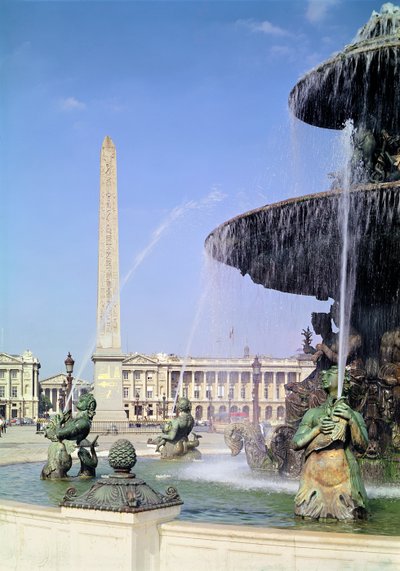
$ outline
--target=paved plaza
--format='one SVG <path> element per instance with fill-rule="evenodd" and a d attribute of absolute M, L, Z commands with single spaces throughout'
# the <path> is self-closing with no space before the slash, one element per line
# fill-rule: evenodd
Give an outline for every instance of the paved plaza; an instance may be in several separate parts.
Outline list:
<path fill-rule="evenodd" d="M 47 450 L 51 441 L 44 437 L 43 433 L 36 433 L 36 425 L 32 425 L 24 426 L 12 426 L 7 428 L 7 432 L 0 439 L 0 465 L 29 462 L 42 461 L 46 461 L 47 457 Z M 121 438 L 126 438 L 134 444 L 138 457 L 145 456 L 160 456 L 154 452 L 154 446 L 147 446 L 147 438 L 154 437 L 154 433 L 131 433 L 125 434 L 101 434 L 99 435 L 97 452 L 98 456 L 107 456 L 110 446 L 117 440 Z M 201 440 L 199 449 L 204 454 L 230 454 L 229 450 L 225 444 L 222 433 L 215 433 L 201 432 Z M 89 440 L 93 439 L 89 434 Z"/>

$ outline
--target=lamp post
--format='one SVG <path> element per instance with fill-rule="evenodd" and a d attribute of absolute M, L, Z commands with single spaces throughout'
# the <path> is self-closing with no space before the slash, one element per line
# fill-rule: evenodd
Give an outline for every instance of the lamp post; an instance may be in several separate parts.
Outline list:
<path fill-rule="evenodd" d="M 136 419 L 138 422 L 139 408 L 139 400 L 140 396 L 138 392 L 137 391 L 135 397 L 136 403 L 135 407 L 136 409 Z"/>
<path fill-rule="evenodd" d="M 69 351 L 67 357 L 64 362 L 65 364 L 67 375 L 67 387 L 66 394 L 71 397 L 71 406 L 72 404 L 72 397 L 71 393 L 72 387 L 72 381 L 73 379 L 72 374 L 74 366 L 75 361 L 73 359 Z"/>
<path fill-rule="evenodd" d="M 212 404 L 212 392 L 210 388 L 208 398 L 209 396 L 209 432 L 213 432 L 213 423 Z"/>
<path fill-rule="evenodd" d="M 60 412 L 63 412 L 65 405 L 65 400 L 67 385 L 65 381 L 64 379 L 59 392 L 59 406 Z"/>
<path fill-rule="evenodd" d="M 252 364 L 253 374 L 253 425 L 259 425 L 259 387 L 261 375 L 261 363 L 256 355 Z"/>
<path fill-rule="evenodd" d="M 165 420 L 166 416 L 166 397 L 165 393 L 163 393 L 162 400 L 163 401 L 162 408 L 162 412 L 163 420 Z"/>

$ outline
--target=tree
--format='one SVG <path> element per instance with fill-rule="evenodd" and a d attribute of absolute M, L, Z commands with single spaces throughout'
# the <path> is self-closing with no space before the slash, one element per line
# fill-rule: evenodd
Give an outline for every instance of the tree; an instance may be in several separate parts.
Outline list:
<path fill-rule="evenodd" d="M 53 406 L 51 400 L 43 393 L 40 394 L 39 405 L 39 416 L 42 416 L 50 410 Z"/>

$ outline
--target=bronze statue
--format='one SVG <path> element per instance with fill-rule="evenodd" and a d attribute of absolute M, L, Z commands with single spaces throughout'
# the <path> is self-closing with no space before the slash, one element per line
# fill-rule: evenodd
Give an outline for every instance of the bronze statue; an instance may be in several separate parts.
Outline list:
<path fill-rule="evenodd" d="M 87 437 L 90 431 L 92 420 L 95 414 L 96 406 L 96 401 L 91 393 L 84 393 L 79 399 L 77 406 L 78 412 L 73 419 L 70 410 L 60 415 L 56 415 L 45 430 L 45 436 L 53 441 L 76 440 L 77 445 Z"/>
<path fill-rule="evenodd" d="M 97 442 L 97 437 L 92 444 L 86 438 L 90 432 L 93 416 L 94 418 L 96 407 L 96 401 L 91 393 L 84 393 L 79 399 L 77 406 L 78 412 L 73 419 L 71 410 L 55 415 L 44 432 L 45 437 L 52 441 L 48 450 L 48 459 L 47 463 L 42 470 L 41 479 L 62 479 L 67 477 L 67 474 L 72 465 L 71 453 L 75 447 L 70 441 L 76 441 L 76 445 L 79 447 L 78 456 L 81 462 L 81 468 L 79 475 L 83 477 L 94 477 L 97 464 L 97 458 L 94 448 Z M 84 449 L 90 447 L 91 453 Z"/>
<path fill-rule="evenodd" d="M 180 397 L 177 404 L 178 416 L 166 422 L 162 430 L 162 434 L 155 438 L 148 441 L 149 444 L 156 444 L 156 451 L 160 453 L 162 459 L 175 459 L 179 458 L 192 459 L 197 459 L 201 458 L 200 452 L 196 449 L 199 445 L 199 436 L 193 432 L 193 439 L 189 441 L 189 437 L 194 425 L 194 420 L 191 414 L 191 402 L 186 397 Z"/>
<path fill-rule="evenodd" d="M 338 367 L 332 367 L 322 374 L 322 386 L 327 394 L 327 400 L 323 405 L 310 410 L 305 414 L 293 439 L 294 449 L 305 450 L 305 460 L 300 479 L 300 487 L 295 499 L 295 515 L 317 519 L 362 519 L 367 517 L 367 498 L 357 461 L 350 448 L 351 446 L 363 452 L 368 446 L 367 430 L 362 415 L 351 409 L 345 396 L 349 388 L 349 376 L 345 378 L 344 396 L 337 399 L 338 379 Z"/>
<path fill-rule="evenodd" d="M 224 438 L 225 442 L 231 451 L 231 456 L 237 456 L 241 451 L 244 444 L 247 463 L 251 469 L 266 471 L 277 471 L 278 463 L 273 457 L 271 452 L 266 445 L 259 425 L 255 426 L 247 422 L 229 423 L 224 430 Z"/>

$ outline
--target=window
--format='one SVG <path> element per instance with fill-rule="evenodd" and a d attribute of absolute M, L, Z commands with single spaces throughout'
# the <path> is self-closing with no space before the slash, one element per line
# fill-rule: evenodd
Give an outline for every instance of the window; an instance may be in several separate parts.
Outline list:
<path fill-rule="evenodd" d="M 208 385 L 206 387 L 206 398 L 208 399 L 212 398 L 212 394 L 211 387 L 212 386 Z"/>
<path fill-rule="evenodd" d="M 288 375 L 288 383 L 295 383 L 297 380 L 297 373 L 295 372 L 289 372 Z"/>
<path fill-rule="evenodd" d="M 16 379 L 18 375 L 18 371 L 16 370 L 11 370 L 11 377 L 12 379 Z"/>
<path fill-rule="evenodd" d="M 5 370 L 0 370 L 0 378 L 3 379 L 5 378 Z"/>
<path fill-rule="evenodd" d="M 266 386 L 264 388 L 264 398 L 267 399 L 269 398 L 269 388 L 270 387 Z"/>
<path fill-rule="evenodd" d="M 129 376 L 129 372 L 125 370 L 123 372 L 123 378 L 124 380 L 128 380 Z"/>
<path fill-rule="evenodd" d="M 277 419 L 279 420 L 283 420 L 285 416 L 285 408 L 283 406 L 279 406 L 277 410 Z"/>
<path fill-rule="evenodd" d="M 272 384 L 273 382 L 273 372 L 270 372 L 268 371 L 264 373 L 264 383 L 267 384 Z"/>
<path fill-rule="evenodd" d="M 225 393 L 224 389 L 225 389 L 224 385 L 218 385 L 217 389 L 217 393 L 218 397 L 219 397 L 223 398 L 224 396 L 224 391 Z"/>
<path fill-rule="evenodd" d="M 199 399 L 200 397 L 200 389 L 197 385 L 194 390 L 194 397 L 195 399 Z"/>
<path fill-rule="evenodd" d="M 16 386 L 12 386 L 11 391 L 11 397 L 14 398 L 18 397 L 18 388 Z"/>
<path fill-rule="evenodd" d="M 140 379 L 140 371 L 136 370 L 134 372 L 134 377 L 136 380 Z"/>
<path fill-rule="evenodd" d="M 230 383 L 237 383 L 239 379 L 239 374 L 240 373 L 232 371 L 234 372 L 230 372 L 229 377 Z"/>
<path fill-rule="evenodd" d="M 183 397 L 188 398 L 188 389 L 189 388 L 185 387 L 182 389 Z"/>
<path fill-rule="evenodd" d="M 245 383 L 250 382 L 250 372 L 246 372 L 246 371 L 241 373 L 241 379 L 242 383 Z"/>
<path fill-rule="evenodd" d="M 219 371 L 218 374 L 218 382 L 221 383 L 225 383 L 227 380 L 227 372 L 223 371 Z"/>
<path fill-rule="evenodd" d="M 206 382 L 209 384 L 211 384 L 215 382 L 215 372 L 209 371 L 210 372 L 206 372 Z"/>
<path fill-rule="evenodd" d="M 241 398 L 244 399 L 246 398 L 246 388 L 243 384 L 241 387 Z"/>
<path fill-rule="evenodd" d="M 147 376 L 147 380 L 150 381 L 153 379 L 153 375 L 152 373 L 148 373 Z"/>
<path fill-rule="evenodd" d="M 5 386 L 0 386 L 0 397 L 5 397 Z"/>
<path fill-rule="evenodd" d="M 229 391 L 228 398 L 233 399 L 234 397 L 234 389 L 231 385 L 229 388 Z"/>
<path fill-rule="evenodd" d="M 129 389 L 128 387 L 124 387 L 123 390 L 123 398 L 125 399 L 129 398 Z"/>
<path fill-rule="evenodd" d="M 146 393 L 146 395 L 147 399 L 152 399 L 153 397 L 153 389 L 148 389 Z"/>

